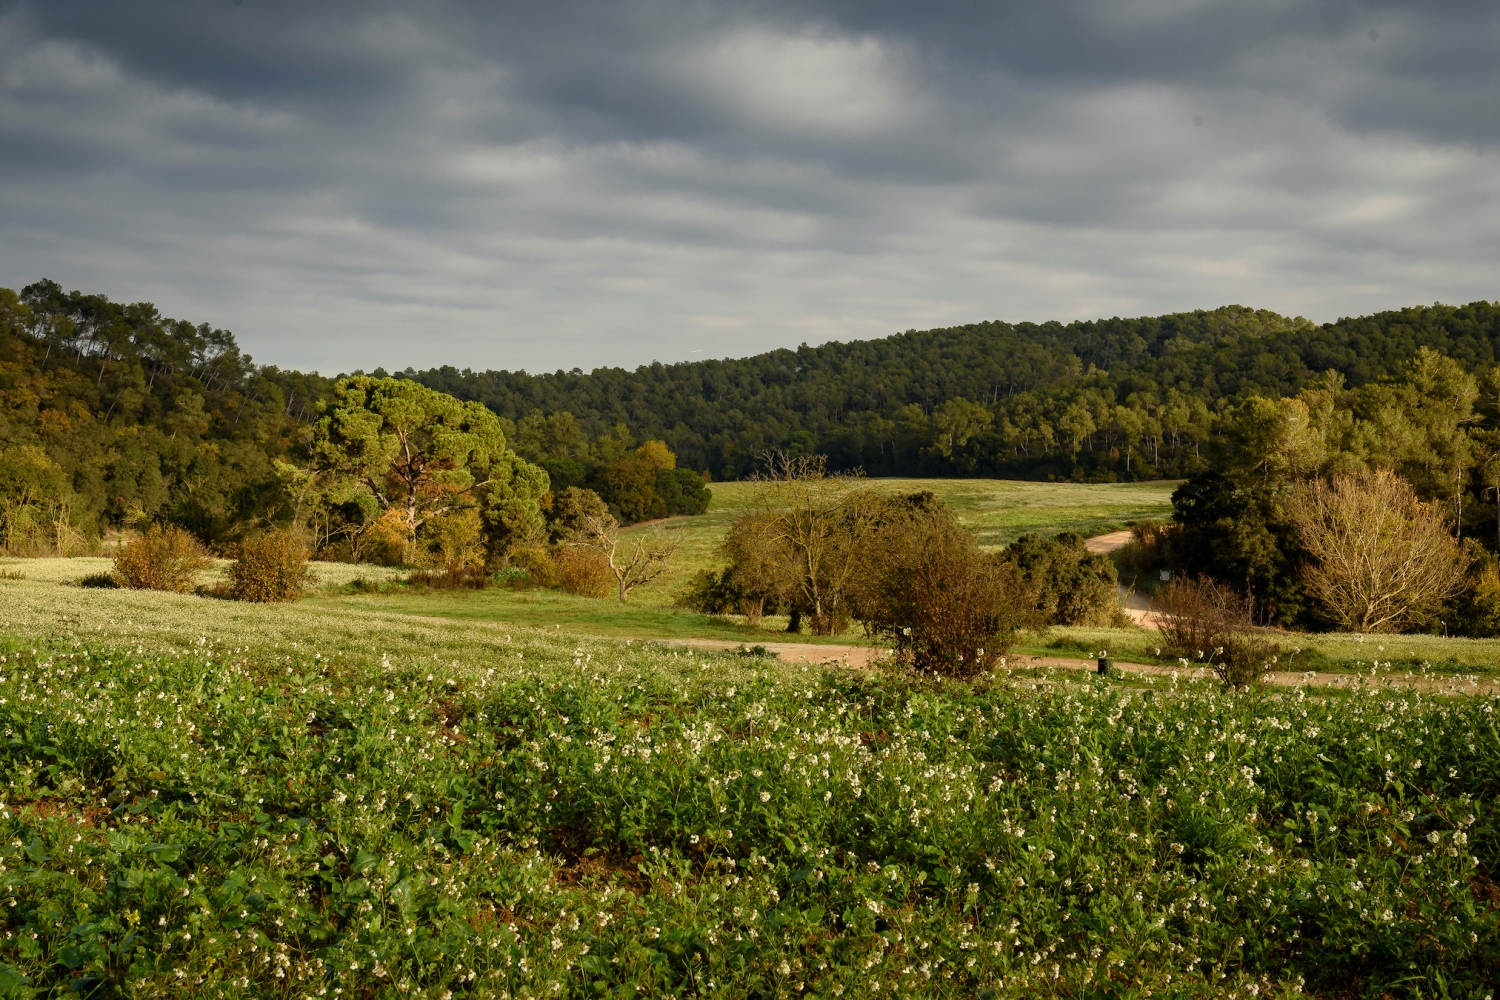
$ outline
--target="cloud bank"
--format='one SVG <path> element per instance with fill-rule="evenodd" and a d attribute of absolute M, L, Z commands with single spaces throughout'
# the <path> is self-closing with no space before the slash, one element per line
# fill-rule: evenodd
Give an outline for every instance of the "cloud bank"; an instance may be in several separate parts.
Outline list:
<path fill-rule="evenodd" d="M 1323 320 L 1416 302 L 1500 297 L 1500 10 L 1492 3 L 1261 2 L 1193 0 L 968 4 L 679 2 L 504 4 L 250 0 L 0 3 L 0 284 L 17 287 L 42 276 L 232 328 L 257 360 L 324 370 L 443 365 L 541 370 L 720 356 L 983 319 L 1061 319 L 1154 313 L 1240 302 Z"/>

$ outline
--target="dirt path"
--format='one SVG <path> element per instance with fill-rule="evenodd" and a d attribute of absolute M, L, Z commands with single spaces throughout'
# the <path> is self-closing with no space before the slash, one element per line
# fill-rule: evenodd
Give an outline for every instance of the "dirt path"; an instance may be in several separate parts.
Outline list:
<path fill-rule="evenodd" d="M 864 668 L 880 662 L 890 655 L 890 650 L 886 648 L 841 644 L 827 644 L 784 642 L 758 642 L 751 644 L 709 639 L 664 640 L 668 645 L 715 651 L 735 650 L 752 646 L 762 648 L 788 662 L 843 665 Z"/>
<path fill-rule="evenodd" d="M 1108 554 L 1122 547 L 1132 539 L 1132 532 L 1130 528 L 1085 539 L 1085 547 L 1090 553 Z"/>
<path fill-rule="evenodd" d="M 1431 675 L 1382 673 L 1378 675 L 1305 671 L 1274 671 L 1264 675 L 1264 682 L 1277 687 L 1315 686 L 1320 687 L 1353 688 L 1385 687 L 1399 689 L 1415 689 L 1451 694 L 1477 694 L 1500 693 L 1500 678 L 1482 677 L 1478 675 Z M 1177 676 L 1181 680 L 1214 678 L 1212 671 L 1208 669 L 1114 661 L 1113 669 L 1121 673 L 1167 677 Z M 1083 672 L 1097 672 L 1097 661 L 1074 658 L 1016 656 L 1009 659 L 1007 666 L 1019 668 L 1067 669 Z"/>

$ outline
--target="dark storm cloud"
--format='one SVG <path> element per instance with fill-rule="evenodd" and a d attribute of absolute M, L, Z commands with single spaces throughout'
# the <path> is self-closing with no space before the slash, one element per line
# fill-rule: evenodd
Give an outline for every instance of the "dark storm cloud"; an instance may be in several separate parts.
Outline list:
<path fill-rule="evenodd" d="M 154 299 L 166 312 L 230 324 L 260 359 L 326 368 L 441 363 L 538 368 L 726 354 L 982 318 L 1047 318 L 1164 311 L 1238 301 L 1326 318 L 1411 302 L 1496 297 L 1500 9 L 1491 4 L 1270 3 L 1121 0 L 1105 3 L 543 3 L 90 3 L 0 4 L 0 283 L 19 284 L 46 274 L 70 286 Z"/>

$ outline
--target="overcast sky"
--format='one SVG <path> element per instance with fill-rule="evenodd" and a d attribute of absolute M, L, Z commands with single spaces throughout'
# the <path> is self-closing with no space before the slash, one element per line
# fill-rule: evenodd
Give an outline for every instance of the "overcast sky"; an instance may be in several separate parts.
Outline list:
<path fill-rule="evenodd" d="M 257 361 L 324 370 L 440 365 L 539 370 L 696 359 L 974 321 L 1145 315 L 1239 302 L 1323 321 L 1408 304 L 1500 298 L 1500 5 L 1491 0 L 1370 4 L 1348 0 L 1163 0 L 784 3 L 737 0 L 503 3 L 451 0 L 0 1 L 0 284 L 18 288 L 41 277 L 232 329 Z"/>

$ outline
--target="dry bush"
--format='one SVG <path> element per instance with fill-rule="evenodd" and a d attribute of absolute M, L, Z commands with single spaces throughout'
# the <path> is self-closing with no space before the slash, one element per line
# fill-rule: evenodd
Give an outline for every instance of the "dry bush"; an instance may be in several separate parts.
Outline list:
<path fill-rule="evenodd" d="M 192 590 L 195 576 L 210 564 L 210 557 L 200 542 L 190 533 L 174 526 L 154 526 L 119 549 L 115 556 L 114 576 L 121 587 L 183 592 Z"/>
<path fill-rule="evenodd" d="M 1260 677 L 1275 659 L 1277 647 L 1253 633 L 1250 602 L 1215 582 L 1203 579 L 1179 578 L 1157 592 L 1153 605 L 1165 649 L 1171 655 L 1211 667 L 1225 683 L 1235 687 L 1246 687 Z"/>
<path fill-rule="evenodd" d="M 412 555 L 410 542 L 401 512 L 394 509 L 383 514 L 375 520 L 358 536 L 354 558 L 359 561 L 388 566 L 410 565 Z"/>
<path fill-rule="evenodd" d="M 557 550 L 553 556 L 556 578 L 556 585 L 566 593 L 589 597 L 608 597 L 614 581 L 608 558 L 598 550 L 582 546 L 566 546 Z"/>
<path fill-rule="evenodd" d="M 411 573 L 406 580 L 409 585 L 423 588 L 445 590 L 483 590 L 490 586 L 493 581 L 492 575 L 482 568 L 451 565 L 442 570 L 423 570 Z"/>
<path fill-rule="evenodd" d="M 235 600 L 260 603 L 292 602 L 301 598 L 308 575 L 307 565 L 308 549 L 297 536 L 287 530 L 273 530 L 259 537 L 245 540 L 238 545 L 237 557 L 229 569 L 229 594 Z"/>
<path fill-rule="evenodd" d="M 887 638 L 895 647 L 898 658 L 917 668 L 954 676 L 968 676 L 983 670 L 1002 653 L 1021 628 L 1037 623 L 1035 595 L 1011 563 L 981 552 L 974 537 L 944 509 L 933 511 L 893 512 L 879 532 L 869 575 L 861 579 L 854 601 L 857 616 L 871 633 Z"/>
<path fill-rule="evenodd" d="M 1321 604 L 1326 616 L 1347 630 L 1362 632 L 1396 631 L 1428 623 L 1444 601 L 1460 592 L 1469 560 L 1452 537 L 1438 505 L 1419 502 L 1410 484 L 1391 471 L 1382 470 L 1360 475 L 1337 476 L 1330 482 L 1316 481 L 1298 490 L 1288 507 L 1288 515 L 1304 548 L 1315 562 L 1304 570 L 1305 589 Z"/>

